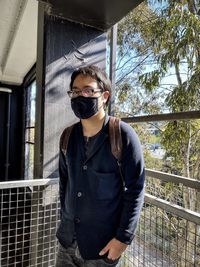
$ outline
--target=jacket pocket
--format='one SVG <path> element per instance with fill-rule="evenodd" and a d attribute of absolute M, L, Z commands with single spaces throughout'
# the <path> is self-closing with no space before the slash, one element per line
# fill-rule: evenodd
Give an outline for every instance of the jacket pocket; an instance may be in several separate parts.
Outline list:
<path fill-rule="evenodd" d="M 95 178 L 97 181 L 96 198 L 100 200 L 107 200 L 111 199 L 115 196 L 118 191 L 118 180 L 115 173 L 97 173 L 96 171 Z"/>

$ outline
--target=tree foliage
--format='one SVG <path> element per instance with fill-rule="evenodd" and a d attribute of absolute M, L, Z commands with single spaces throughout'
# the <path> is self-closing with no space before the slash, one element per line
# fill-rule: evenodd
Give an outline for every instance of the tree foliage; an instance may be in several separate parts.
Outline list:
<path fill-rule="evenodd" d="M 142 3 L 119 23 L 118 46 L 117 87 L 117 105 L 119 113 L 123 111 L 123 115 L 132 115 L 145 113 L 150 114 L 164 112 L 179 112 L 200 110 L 200 7 L 195 0 L 171 1 L 151 0 Z M 165 123 L 160 130 L 160 134 L 161 142 L 165 150 L 165 156 L 162 167 L 164 171 L 190 177 L 196 179 L 200 179 L 200 120 L 176 120 Z M 189 209 L 200 211 L 200 204 L 199 194 L 193 189 L 185 188 L 179 193 L 182 198 L 182 205 Z M 149 166 L 157 168 L 157 165 L 145 149 L 145 156 Z M 142 140 L 148 140 L 148 126 L 141 131 Z M 188 246 L 187 256 L 189 261 L 193 262 L 192 253 L 192 247 Z M 189 234 L 188 239 L 190 244 L 194 243 L 194 235 Z M 168 184 L 164 185 L 167 193 L 167 188 Z M 189 223 L 188 227 L 192 229 L 192 225 Z M 199 263 L 195 262 L 197 266 Z"/>
<path fill-rule="evenodd" d="M 198 9 L 195 1 L 184 0 L 182 1 L 152 1 L 144 2 L 129 14 L 119 25 L 118 43 L 119 49 L 118 58 L 119 56 L 118 65 L 119 71 L 117 83 L 118 107 L 126 111 L 127 115 L 141 114 L 142 112 L 148 114 L 164 112 L 164 108 L 172 112 L 179 112 L 196 110 L 200 110 L 200 21 L 198 13 Z M 192 169 L 199 164 L 194 164 L 195 153 L 200 151 L 199 145 L 197 141 L 199 138 L 199 122 L 191 121 L 176 121 L 168 122 L 161 133 L 162 143 L 166 151 L 166 157 L 171 158 L 171 171 L 176 167 L 176 172 L 185 176 L 191 176 L 198 179 L 198 172 Z M 169 85 L 163 86 L 163 80 L 168 76 Z M 169 72 L 174 72 L 173 75 L 176 79 L 170 79 Z"/>

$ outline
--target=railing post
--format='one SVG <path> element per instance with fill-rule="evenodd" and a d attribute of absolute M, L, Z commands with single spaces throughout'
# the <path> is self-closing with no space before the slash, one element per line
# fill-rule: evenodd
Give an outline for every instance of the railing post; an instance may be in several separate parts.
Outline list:
<path fill-rule="evenodd" d="M 44 69 L 44 60 L 43 56 L 45 52 L 44 49 L 44 36 L 45 14 L 45 10 L 46 4 L 39 1 L 38 6 L 38 14 L 37 47 L 37 53 L 36 76 L 36 113 L 35 136 L 35 140 L 34 163 L 34 179 L 43 178 L 43 149 L 44 115 L 44 81 L 43 77 Z M 30 266 L 41 266 L 42 262 L 38 257 L 38 244 L 39 234 L 38 230 L 39 214 L 39 208 L 42 203 L 42 196 L 40 199 L 39 196 L 43 193 L 40 191 L 35 191 L 33 186 L 33 192 L 31 198 L 31 221 L 30 232 L 31 230 L 30 239 L 31 246 L 30 257 Z M 37 189 L 40 190 L 40 187 Z"/>
<path fill-rule="evenodd" d="M 115 106 L 115 87 L 116 69 L 116 63 L 117 45 L 117 24 L 116 24 L 112 27 L 111 32 L 110 49 L 110 77 L 112 88 L 112 93 L 109 106 L 109 115 L 114 116 L 115 110 L 114 112 Z"/>

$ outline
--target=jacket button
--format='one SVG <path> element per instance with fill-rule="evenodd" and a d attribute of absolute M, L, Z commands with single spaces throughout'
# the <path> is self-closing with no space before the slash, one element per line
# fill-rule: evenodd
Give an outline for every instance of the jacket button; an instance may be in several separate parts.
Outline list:
<path fill-rule="evenodd" d="M 84 165 L 83 168 L 83 170 L 87 170 L 87 165 Z"/>
<path fill-rule="evenodd" d="M 76 224 L 80 223 L 80 219 L 79 218 L 75 218 L 75 222 Z"/>
<path fill-rule="evenodd" d="M 82 196 L 82 192 L 78 192 L 77 195 L 77 197 L 81 197 Z"/>

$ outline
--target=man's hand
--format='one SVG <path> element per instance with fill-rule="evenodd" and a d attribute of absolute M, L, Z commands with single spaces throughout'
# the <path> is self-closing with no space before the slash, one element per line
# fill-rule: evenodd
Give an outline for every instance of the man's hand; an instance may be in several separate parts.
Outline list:
<path fill-rule="evenodd" d="M 108 251 L 108 255 L 107 258 L 113 260 L 114 260 L 120 257 L 123 252 L 124 252 L 128 245 L 124 243 L 123 243 L 118 240 L 114 238 L 100 251 L 99 255 L 101 256 L 107 253 Z"/>

